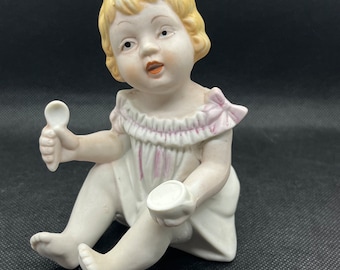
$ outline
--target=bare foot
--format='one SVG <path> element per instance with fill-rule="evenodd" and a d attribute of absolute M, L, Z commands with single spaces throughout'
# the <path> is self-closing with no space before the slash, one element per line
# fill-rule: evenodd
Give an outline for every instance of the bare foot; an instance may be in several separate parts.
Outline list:
<path fill-rule="evenodd" d="M 105 256 L 105 255 L 97 253 L 97 252 L 93 250 L 85 244 L 81 244 L 78 246 L 79 258 L 79 263 L 82 269 L 85 270 L 102 270 L 109 269 L 109 266 L 100 264 L 97 262 L 104 262 L 107 260 L 102 260 L 99 258 Z"/>
<path fill-rule="evenodd" d="M 42 256 L 54 261 L 64 268 L 69 269 L 75 269 L 78 265 L 78 254 L 77 247 L 78 243 L 75 242 L 73 238 L 66 235 L 62 233 L 54 233 L 43 232 L 33 235 L 30 240 L 31 247 L 36 251 Z"/>

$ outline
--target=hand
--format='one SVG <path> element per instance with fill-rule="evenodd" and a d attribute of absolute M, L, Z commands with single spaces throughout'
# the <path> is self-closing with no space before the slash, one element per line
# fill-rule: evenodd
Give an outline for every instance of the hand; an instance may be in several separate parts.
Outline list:
<path fill-rule="evenodd" d="M 72 160 L 74 156 L 74 151 L 78 145 L 78 141 L 75 135 L 70 131 L 66 128 L 61 128 L 53 129 L 48 125 L 43 128 L 41 135 L 39 139 L 39 147 L 43 160 L 50 171 L 55 171 L 58 167 L 59 163 Z"/>
<path fill-rule="evenodd" d="M 152 191 L 149 195 L 147 201 L 147 205 L 149 209 L 150 213 L 152 217 L 157 223 L 161 225 L 170 227 L 177 226 L 185 222 L 194 212 L 196 208 L 196 202 L 193 196 L 183 183 L 175 180 L 171 180 L 161 184 Z"/>

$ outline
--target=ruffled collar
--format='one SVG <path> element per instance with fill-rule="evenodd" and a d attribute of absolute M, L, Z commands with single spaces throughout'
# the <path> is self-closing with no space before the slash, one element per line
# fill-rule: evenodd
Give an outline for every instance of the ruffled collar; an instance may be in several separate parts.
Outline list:
<path fill-rule="evenodd" d="M 194 114 L 184 118 L 163 119 L 155 117 L 151 117 L 138 111 L 130 102 L 126 95 L 119 95 L 117 99 L 117 103 L 116 107 L 110 116 L 112 124 L 119 130 L 125 132 L 136 139 L 145 142 L 149 142 L 154 144 L 158 144 L 178 146 L 184 146 L 196 144 L 230 129 L 239 123 L 245 116 L 248 110 L 243 106 L 233 104 L 227 100 L 220 89 L 216 87 L 208 91 L 205 98 L 205 104 L 199 107 Z"/>

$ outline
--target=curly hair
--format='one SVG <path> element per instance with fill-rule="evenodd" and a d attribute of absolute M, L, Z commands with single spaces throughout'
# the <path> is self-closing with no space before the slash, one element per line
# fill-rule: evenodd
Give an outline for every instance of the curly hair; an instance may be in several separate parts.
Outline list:
<path fill-rule="evenodd" d="M 116 10 L 126 15 L 132 15 L 137 14 L 143 10 L 143 3 L 154 3 L 159 0 L 103 0 L 103 2 L 99 13 L 98 24 L 101 37 L 102 47 L 106 55 L 106 65 L 114 78 L 118 81 L 124 82 L 124 80 L 121 76 L 112 50 L 109 33 L 109 29 L 115 18 Z M 195 0 L 161 0 L 168 4 L 179 17 L 191 38 L 193 44 L 196 44 L 200 46 L 194 46 L 195 52 L 194 60 L 196 62 L 205 56 L 209 52 L 211 44 L 210 40 L 205 31 L 205 24 L 196 6 Z"/>

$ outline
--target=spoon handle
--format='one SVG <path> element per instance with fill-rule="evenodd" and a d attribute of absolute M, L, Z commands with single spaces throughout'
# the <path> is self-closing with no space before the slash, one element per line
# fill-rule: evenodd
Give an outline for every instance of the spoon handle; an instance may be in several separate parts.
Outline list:
<path fill-rule="evenodd" d="M 68 108 L 66 104 L 61 101 L 56 100 L 51 102 L 45 107 L 45 117 L 48 125 L 53 129 L 59 128 L 62 127 L 67 127 L 69 120 L 70 113 Z M 55 142 L 53 156 L 53 162 L 46 164 L 47 168 L 52 172 L 56 171 L 60 163 L 61 159 L 61 153 L 62 147 L 60 139 L 57 137 Z"/>

